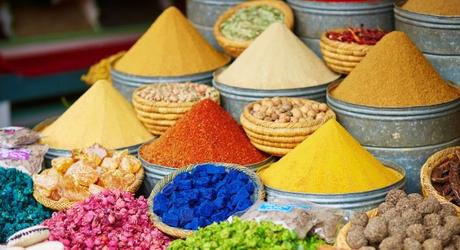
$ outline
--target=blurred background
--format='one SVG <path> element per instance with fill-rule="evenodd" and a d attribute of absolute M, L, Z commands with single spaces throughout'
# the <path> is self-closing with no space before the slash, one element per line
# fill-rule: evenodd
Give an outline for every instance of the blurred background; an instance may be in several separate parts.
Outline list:
<path fill-rule="evenodd" d="M 89 66 L 97 62 L 101 59 L 122 50 L 128 49 L 165 8 L 170 5 L 176 5 L 185 13 L 185 0 L 32 0 L 0 0 L 0 127 L 12 125 L 32 127 L 46 118 L 58 115 L 89 87 L 80 80 L 80 76 L 86 72 Z"/>

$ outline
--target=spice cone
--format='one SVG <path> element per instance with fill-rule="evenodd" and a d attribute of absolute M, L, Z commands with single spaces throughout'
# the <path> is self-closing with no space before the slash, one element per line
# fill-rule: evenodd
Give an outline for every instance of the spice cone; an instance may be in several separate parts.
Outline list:
<path fill-rule="evenodd" d="M 109 82 L 105 80 L 99 80 L 86 92 L 62 115 L 50 125 L 41 131 L 42 143 L 47 144 L 52 148 L 58 149 L 71 150 L 77 148 L 85 148 L 97 143 L 109 149 L 116 149 L 140 144 L 152 139 L 152 136 L 145 128 L 137 118 L 133 108 Z"/>
<path fill-rule="evenodd" d="M 115 63 L 115 69 L 122 72 L 133 75 L 146 76 L 179 76 L 188 75 L 211 71 L 223 66 L 229 62 L 230 58 L 216 51 L 199 33 L 180 11 L 174 7 L 170 7 L 164 11 L 144 34 L 129 50 L 124 56 Z"/>
<path fill-rule="evenodd" d="M 446 83 L 427 60 L 405 33 L 396 31 L 388 34 L 373 47 L 366 56 L 355 68 L 336 88 L 331 91 L 332 96 L 338 99 L 349 103 L 374 107 L 384 107 L 395 108 L 404 107 L 427 106 L 449 102 L 460 97 L 460 90 Z"/>

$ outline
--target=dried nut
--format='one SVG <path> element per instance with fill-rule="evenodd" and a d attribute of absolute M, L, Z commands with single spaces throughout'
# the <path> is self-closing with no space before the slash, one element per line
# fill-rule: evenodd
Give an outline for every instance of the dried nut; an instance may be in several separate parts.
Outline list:
<path fill-rule="evenodd" d="M 291 110 L 292 116 L 296 118 L 300 118 L 302 115 L 301 111 L 299 109 L 295 108 Z"/>
<path fill-rule="evenodd" d="M 313 111 L 318 112 L 319 110 L 319 105 L 315 103 L 314 104 L 313 103 L 311 107 Z"/>
<path fill-rule="evenodd" d="M 319 105 L 319 111 L 326 112 L 328 109 L 327 105 L 323 103 L 322 103 L 320 104 Z"/>
<path fill-rule="evenodd" d="M 325 113 L 318 113 L 315 118 L 316 119 L 323 119 L 325 117 Z"/>
<path fill-rule="evenodd" d="M 326 104 L 307 101 L 303 100 L 303 99 L 274 97 L 270 99 L 264 99 L 252 104 L 249 107 L 250 114 L 256 118 L 262 120 L 280 123 L 291 122 L 293 123 L 311 121 L 315 119 L 323 119 L 326 115 L 328 108 Z"/>
<path fill-rule="evenodd" d="M 300 111 L 304 114 L 308 114 L 306 113 L 310 110 L 308 106 L 302 106 L 301 108 L 300 106 Z"/>
<path fill-rule="evenodd" d="M 280 105 L 281 103 L 281 101 L 279 97 L 276 97 L 272 99 L 272 103 L 276 106 Z"/>
<path fill-rule="evenodd" d="M 312 110 L 311 110 L 307 112 L 307 116 L 310 118 L 314 118 L 316 115 L 316 113 Z"/>

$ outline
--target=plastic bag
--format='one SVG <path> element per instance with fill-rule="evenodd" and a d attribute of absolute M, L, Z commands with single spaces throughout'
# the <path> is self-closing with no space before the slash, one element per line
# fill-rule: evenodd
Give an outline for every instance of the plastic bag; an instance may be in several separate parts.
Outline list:
<path fill-rule="evenodd" d="M 26 145 L 32 144 L 38 141 L 40 138 L 39 134 L 36 132 L 27 128 L 19 127 L 5 127 L 0 129 L 0 148 L 15 148 L 20 147 Z"/>
<path fill-rule="evenodd" d="M 265 220 L 271 221 L 274 223 L 282 225 L 287 228 L 295 231 L 300 238 L 305 238 L 308 233 L 317 235 L 328 243 L 333 244 L 341 227 L 346 224 L 352 212 L 333 208 L 329 208 L 309 202 L 276 198 L 269 201 L 271 202 L 258 201 L 243 214 L 240 217 L 244 220 L 254 220 L 258 221 Z"/>
<path fill-rule="evenodd" d="M 32 175 L 38 173 L 42 170 L 44 157 L 48 149 L 47 145 L 38 144 L 35 144 L 12 149 L 0 148 L 0 167 L 9 168 L 15 168 L 27 174 Z"/>
<path fill-rule="evenodd" d="M 282 226 L 291 230 L 295 231 L 299 238 L 304 239 L 307 234 L 313 227 L 317 222 L 315 218 L 307 212 L 307 210 L 303 207 L 295 205 L 283 204 L 278 204 L 261 201 L 258 201 L 252 206 L 241 216 L 241 220 L 269 221 Z"/>

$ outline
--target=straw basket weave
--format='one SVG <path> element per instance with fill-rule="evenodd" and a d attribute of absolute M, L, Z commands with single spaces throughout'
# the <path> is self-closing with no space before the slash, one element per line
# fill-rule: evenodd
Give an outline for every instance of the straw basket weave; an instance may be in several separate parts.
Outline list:
<path fill-rule="evenodd" d="M 262 151 L 277 156 L 282 156 L 288 153 L 292 149 L 307 138 L 311 134 L 315 131 L 330 119 L 335 119 L 335 113 L 330 109 L 327 110 L 323 119 L 313 120 L 309 120 L 305 122 L 287 123 L 279 123 L 258 119 L 251 115 L 249 109 L 253 104 L 258 102 L 254 102 L 246 105 L 240 118 L 241 123 L 252 144 L 257 148 Z M 319 104 L 318 102 L 310 100 L 298 98 L 282 98 L 291 101 L 301 101 L 306 104 L 314 103 Z"/>
<path fill-rule="evenodd" d="M 138 118 L 151 133 L 155 135 L 161 135 L 188 111 L 198 102 L 181 102 L 173 103 L 161 101 L 157 102 L 144 99 L 140 96 L 140 92 L 147 88 L 160 88 L 166 85 L 176 84 L 175 83 L 171 83 L 167 84 L 156 84 L 146 85 L 138 88 L 133 92 L 132 101 L 134 107 Z M 209 94 L 209 98 L 217 103 L 220 103 L 220 95 L 218 91 L 212 87 L 208 87 Z M 176 83 L 179 84 L 183 83 Z"/>
<path fill-rule="evenodd" d="M 149 212 L 150 218 L 154 225 L 156 227 L 161 231 L 171 236 L 179 238 L 184 238 L 190 235 L 196 231 L 190 230 L 172 227 L 162 222 L 161 218 L 153 212 L 154 204 L 153 200 L 156 195 L 161 192 L 166 185 L 173 181 L 176 176 L 181 173 L 186 172 L 190 172 L 195 168 L 204 164 L 196 164 L 180 169 L 165 177 L 158 183 L 154 187 L 148 199 L 149 207 Z M 265 194 L 264 187 L 261 181 L 255 172 L 251 171 L 251 170 L 241 166 L 233 164 L 217 163 L 204 163 L 207 164 L 213 164 L 224 167 L 228 170 L 236 170 L 242 172 L 248 176 L 255 186 L 255 190 L 253 196 L 253 201 L 262 200 L 265 198 Z"/>
<path fill-rule="evenodd" d="M 446 203 L 454 205 L 458 215 L 460 216 L 460 207 L 457 206 L 449 201 L 444 197 L 438 193 L 431 183 L 431 175 L 434 168 L 447 160 L 454 155 L 456 151 L 460 151 L 460 145 L 455 147 L 451 147 L 438 152 L 429 157 L 425 163 L 422 167 L 420 173 L 422 192 L 425 197 L 431 196 L 435 197 L 438 201 L 442 203 Z"/>
<path fill-rule="evenodd" d="M 349 74 L 355 67 L 365 56 L 372 47 L 372 45 L 362 45 L 354 43 L 349 43 L 331 40 L 326 36 L 327 32 L 324 32 L 320 39 L 320 48 L 323 55 L 323 58 L 327 65 L 334 71 L 338 73 L 345 74 Z M 336 29 L 331 31 L 337 32 L 341 32 L 347 29 Z"/>
<path fill-rule="evenodd" d="M 62 199 L 58 201 L 53 200 L 41 195 L 34 186 L 34 190 L 33 195 L 36 200 L 41 204 L 46 207 L 56 211 L 60 211 L 65 210 L 70 208 L 75 204 L 79 202 L 80 201 L 74 201 L 74 202 L 66 200 L 62 200 Z M 144 170 L 145 169 L 141 168 L 140 169 L 136 174 L 136 180 L 130 185 L 126 191 L 133 193 L 136 193 L 142 184 L 144 177 Z"/>
<path fill-rule="evenodd" d="M 217 20 L 214 25 L 213 32 L 216 39 L 219 45 L 223 48 L 225 52 L 233 57 L 237 57 L 251 44 L 253 40 L 245 41 L 235 41 L 225 37 L 221 32 L 220 29 L 221 24 L 236 13 L 238 11 L 245 8 L 262 5 L 267 5 L 277 9 L 281 11 L 284 15 L 284 23 L 289 29 L 293 30 L 294 21 L 294 17 L 293 13 L 291 9 L 287 4 L 282 1 L 265 0 L 256 1 L 246 2 L 239 4 L 229 9 L 220 16 Z"/>
<path fill-rule="evenodd" d="M 339 232 L 336 239 L 335 247 L 345 250 L 350 250 L 352 249 L 348 244 L 346 240 L 349 229 L 350 231 L 351 225 L 350 223 L 347 223 Z M 377 209 L 374 209 L 369 211 L 368 210 L 367 214 L 369 218 L 376 217 L 377 215 L 378 210 Z"/>

